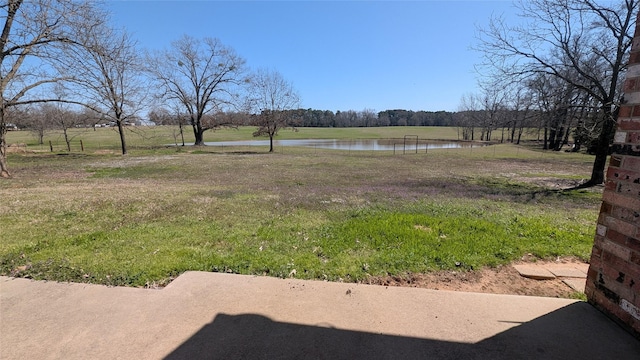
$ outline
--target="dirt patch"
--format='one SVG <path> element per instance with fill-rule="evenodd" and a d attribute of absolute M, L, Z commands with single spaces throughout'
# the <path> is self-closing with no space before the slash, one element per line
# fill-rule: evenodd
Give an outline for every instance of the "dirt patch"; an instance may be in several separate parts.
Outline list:
<path fill-rule="evenodd" d="M 15 143 L 13 144 L 9 144 L 6 149 L 7 153 L 27 153 L 27 145 L 23 143 Z"/>
<path fill-rule="evenodd" d="M 520 276 L 511 264 L 494 268 L 486 268 L 474 271 L 442 271 L 424 274 L 410 274 L 402 276 L 371 277 L 366 283 L 378 285 L 414 287 L 441 290 L 519 295 L 565 298 L 575 298 L 578 294 L 559 278 L 548 280 L 534 280 Z M 571 258 L 554 261 L 538 261 L 534 262 L 520 261 L 513 264 L 533 264 L 543 266 L 549 264 L 555 264 L 559 263 L 566 264 L 584 265 L 584 262 Z"/>

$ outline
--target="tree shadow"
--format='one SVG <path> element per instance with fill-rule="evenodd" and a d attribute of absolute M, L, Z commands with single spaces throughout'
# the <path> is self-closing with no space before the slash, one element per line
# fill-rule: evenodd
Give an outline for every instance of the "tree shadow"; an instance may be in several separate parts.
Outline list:
<path fill-rule="evenodd" d="M 636 359 L 640 351 L 640 342 L 610 320 L 586 303 L 575 303 L 565 307 L 476 343 L 467 343 L 408 337 L 345 330 L 322 326 L 314 326 L 277 322 L 257 314 L 228 315 L 220 314 L 165 358 L 169 360 L 188 359 L 542 359 Z M 464 324 L 450 324 L 458 332 L 464 332 Z"/>

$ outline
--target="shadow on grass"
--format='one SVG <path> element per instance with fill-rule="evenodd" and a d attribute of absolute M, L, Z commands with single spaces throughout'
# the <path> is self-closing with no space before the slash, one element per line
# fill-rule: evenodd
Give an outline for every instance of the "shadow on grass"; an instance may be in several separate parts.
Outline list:
<path fill-rule="evenodd" d="M 312 326 L 278 322 L 257 314 L 230 315 L 220 314 L 165 358 L 169 360 L 188 359 L 544 359 L 636 359 L 640 349 L 640 342 L 585 302 L 577 302 L 526 323 L 515 323 L 515 327 L 476 343 L 467 343 L 345 330 L 322 326 Z M 449 324 L 459 334 L 465 331 L 463 324 Z"/>
<path fill-rule="evenodd" d="M 587 186 L 579 185 L 568 188 L 564 187 L 552 188 L 531 184 L 512 181 L 505 179 L 486 177 L 477 178 L 471 177 L 460 177 L 462 178 L 444 179 L 440 178 L 417 181 L 401 181 L 395 184 L 416 190 L 419 189 L 423 192 L 429 195 L 443 195 L 461 198 L 506 200 L 518 202 L 528 202 L 543 199 L 582 200 L 589 197 L 590 193 L 588 189 L 592 186 Z"/>

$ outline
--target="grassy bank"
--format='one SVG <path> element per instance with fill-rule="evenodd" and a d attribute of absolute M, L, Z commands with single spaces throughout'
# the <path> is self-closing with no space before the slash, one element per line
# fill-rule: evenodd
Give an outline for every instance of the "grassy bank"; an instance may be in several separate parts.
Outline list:
<path fill-rule="evenodd" d="M 587 260 L 591 247 L 601 194 L 590 191 L 556 191 L 589 176 L 592 158 L 580 154 L 544 153 L 510 145 L 473 149 L 430 150 L 428 154 L 394 155 L 388 152 L 353 152 L 291 148 L 269 155 L 261 148 L 169 148 L 158 145 L 161 135 L 156 133 L 155 144 L 139 145 L 126 157 L 100 151 L 10 153 L 9 162 L 15 178 L 0 182 L 0 274 L 47 279 L 139 286 L 162 284 L 186 270 L 216 271 L 274 276 L 353 281 L 372 275 L 399 274 L 446 269 L 472 269 L 506 263 L 530 253 L 538 257 L 576 256 Z M 381 129 L 341 129 L 350 138 L 397 137 Z M 336 138 L 336 129 L 303 129 L 297 133 L 286 132 L 300 138 Z M 214 132 L 216 140 L 232 140 L 247 129 Z M 423 138 L 443 138 L 446 133 L 431 133 L 425 128 Z M 100 139 L 117 150 L 117 142 L 107 142 L 106 137 Z M 17 133 L 11 133 L 10 142 L 16 142 Z"/>

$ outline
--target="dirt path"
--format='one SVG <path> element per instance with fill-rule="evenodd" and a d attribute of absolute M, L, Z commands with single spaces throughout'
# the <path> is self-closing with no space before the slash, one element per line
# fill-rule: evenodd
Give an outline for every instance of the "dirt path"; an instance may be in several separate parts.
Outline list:
<path fill-rule="evenodd" d="M 574 298 L 579 294 L 559 278 L 548 280 L 536 280 L 522 277 L 512 265 L 523 264 L 542 266 L 554 264 L 572 265 L 586 267 L 583 261 L 572 259 L 560 259 L 556 261 L 521 261 L 508 265 L 495 268 L 485 268 L 480 270 L 468 272 L 454 271 L 443 271 L 426 274 L 413 274 L 403 277 L 383 277 L 371 278 L 368 283 L 389 286 L 404 286 L 443 290 L 504 294 L 568 298 Z"/>

